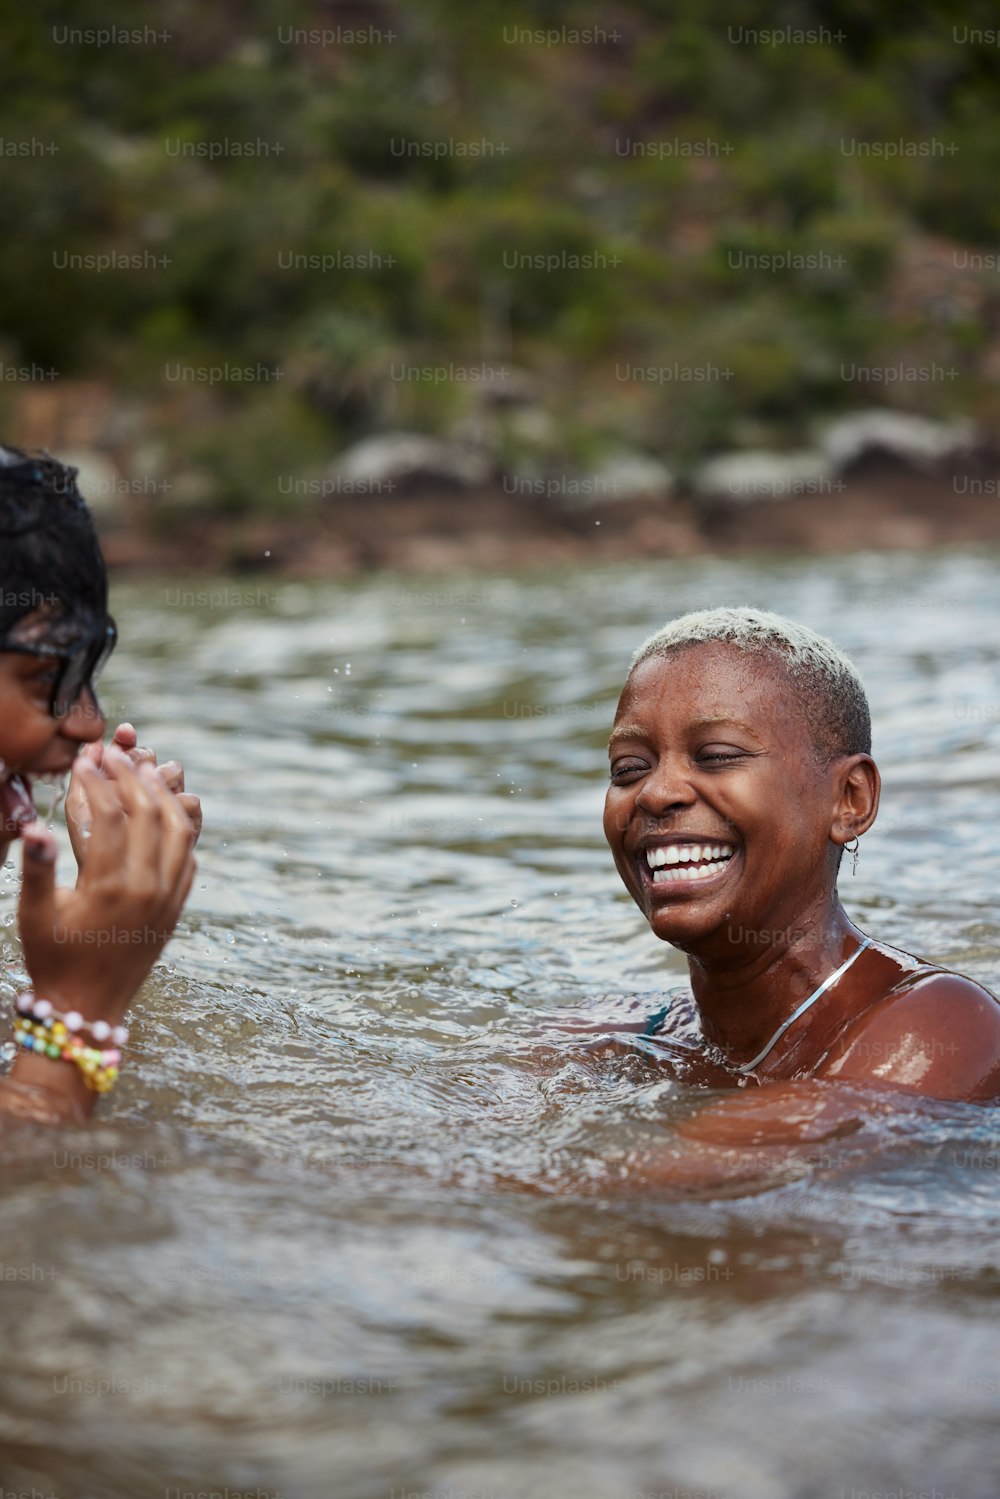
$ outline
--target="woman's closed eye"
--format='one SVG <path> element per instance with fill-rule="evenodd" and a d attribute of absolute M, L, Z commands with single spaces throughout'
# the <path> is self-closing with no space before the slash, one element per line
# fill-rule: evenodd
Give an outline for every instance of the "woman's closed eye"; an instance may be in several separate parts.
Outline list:
<path fill-rule="evenodd" d="M 719 745 L 702 747 L 696 758 L 701 763 L 721 763 L 734 761 L 749 757 L 751 752 L 734 746 L 725 746 Z"/>
<path fill-rule="evenodd" d="M 617 780 L 629 775 L 646 772 L 649 768 L 647 763 L 637 759 L 615 761 L 610 768 L 610 779 Z"/>

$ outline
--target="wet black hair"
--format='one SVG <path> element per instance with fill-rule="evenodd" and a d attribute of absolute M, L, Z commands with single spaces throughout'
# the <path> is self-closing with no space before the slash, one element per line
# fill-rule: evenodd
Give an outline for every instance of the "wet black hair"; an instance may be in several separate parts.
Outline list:
<path fill-rule="evenodd" d="M 93 519 L 77 486 L 77 469 L 63 465 L 46 453 L 34 456 L 0 443 L 0 646 L 20 620 L 39 611 L 53 621 L 46 634 L 69 638 L 90 627 L 107 614 L 108 578 Z"/>

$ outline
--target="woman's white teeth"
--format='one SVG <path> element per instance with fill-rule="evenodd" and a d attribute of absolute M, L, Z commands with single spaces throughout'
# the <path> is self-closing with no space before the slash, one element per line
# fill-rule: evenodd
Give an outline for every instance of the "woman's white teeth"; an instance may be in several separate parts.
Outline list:
<path fill-rule="evenodd" d="M 664 867 L 694 863 L 703 864 L 707 861 L 726 861 L 732 857 L 732 849 L 724 846 L 691 844 L 649 848 L 646 852 L 647 863 L 650 869 L 659 870 Z M 682 877 L 689 878 L 700 871 L 677 871 Z"/>
<path fill-rule="evenodd" d="M 727 859 L 722 859 L 690 868 L 665 868 L 655 870 L 653 874 L 653 883 L 660 883 L 681 881 L 691 882 L 706 878 L 719 872 L 726 867 Z"/>
<path fill-rule="evenodd" d="M 734 850 L 726 846 L 689 844 L 664 846 L 646 849 L 647 864 L 653 872 L 653 882 L 658 884 L 679 881 L 692 882 L 710 877 L 724 869 Z"/>

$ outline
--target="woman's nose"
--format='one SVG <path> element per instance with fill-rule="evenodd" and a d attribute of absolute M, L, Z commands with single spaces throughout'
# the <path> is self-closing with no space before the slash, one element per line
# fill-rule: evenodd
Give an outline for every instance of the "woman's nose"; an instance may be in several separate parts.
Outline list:
<path fill-rule="evenodd" d="M 636 799 L 637 804 L 649 814 L 659 816 L 672 809 L 691 805 L 696 798 L 693 790 L 680 762 L 672 757 L 664 756 L 658 762 L 651 774 L 645 777 Z"/>

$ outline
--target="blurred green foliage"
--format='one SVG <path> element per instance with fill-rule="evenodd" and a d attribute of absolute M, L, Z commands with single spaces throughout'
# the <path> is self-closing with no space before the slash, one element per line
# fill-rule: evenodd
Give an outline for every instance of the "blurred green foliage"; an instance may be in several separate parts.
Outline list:
<path fill-rule="evenodd" d="M 6 4 L 0 95 L 0 179 L 5 225 L 0 262 L 0 352 L 7 364 L 55 365 L 63 376 L 102 380 L 141 404 L 167 469 L 207 473 L 204 502 L 230 509 L 283 507 L 269 474 L 314 471 L 348 442 L 390 426 L 449 433 L 478 410 L 475 386 L 392 379 L 392 368 L 490 362 L 525 370 L 552 424 L 545 461 L 571 463 L 626 442 L 683 465 L 749 426 L 764 440 L 796 442 L 818 412 L 889 402 L 932 413 L 964 412 L 992 421 L 996 399 L 985 375 L 999 298 L 989 287 L 965 294 L 956 250 L 1000 247 L 997 15 L 985 2 L 956 8 L 942 0 L 872 7 L 857 0 L 763 6 L 742 0 L 626 0 L 602 10 L 571 0 L 529 4 L 430 0 L 413 9 L 388 3 L 164 0 L 154 8 L 106 0 L 98 21 L 82 3 Z M 840 366 L 929 361 L 959 368 L 957 380 L 891 388 L 844 381 Z M 168 377 L 176 367 L 280 369 L 275 382 L 225 378 L 205 387 Z M 657 382 L 629 378 L 631 367 L 728 368 L 726 379 Z M 540 43 L 525 32 L 598 28 L 596 41 Z M 138 44 L 85 39 L 96 26 L 149 33 Z M 136 267 L 99 271 L 84 258 L 118 254 L 140 257 Z M 811 29 L 814 42 L 753 40 L 752 32 Z M 922 252 L 931 270 L 908 270 Z M 16 392 L 0 390 L 4 414 Z"/>

